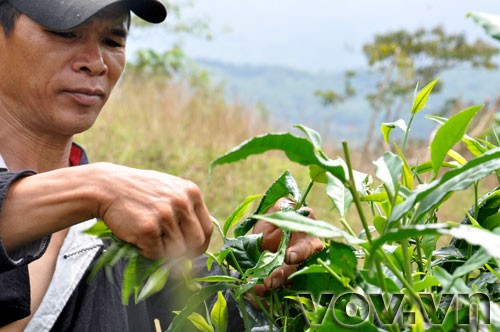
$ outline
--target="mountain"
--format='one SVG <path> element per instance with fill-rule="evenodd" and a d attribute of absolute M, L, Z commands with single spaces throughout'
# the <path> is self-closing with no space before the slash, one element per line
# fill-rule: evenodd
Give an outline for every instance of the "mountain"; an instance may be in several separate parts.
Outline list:
<path fill-rule="evenodd" d="M 292 125 L 298 123 L 306 125 L 317 130 L 325 137 L 336 140 L 346 139 L 352 144 L 362 143 L 364 138 L 372 112 L 365 98 L 366 94 L 374 92 L 378 75 L 360 69 L 352 80 L 352 84 L 356 90 L 356 95 L 334 108 L 322 105 L 320 99 L 314 95 L 314 91 L 332 89 L 336 91 L 342 91 L 344 87 L 344 72 L 310 72 L 276 66 L 238 65 L 202 59 L 196 59 L 199 67 L 209 72 L 213 81 L 223 85 L 227 98 L 239 100 L 246 105 L 253 105 L 266 114 L 270 121 L 281 129 L 289 131 Z M 500 94 L 500 85 L 498 85 L 499 70 L 490 71 L 467 68 L 460 68 L 445 72 L 440 78 L 444 88 L 440 93 L 431 95 L 425 108 L 419 116 L 436 113 L 443 107 L 446 100 L 460 98 L 466 103 L 479 104 Z M 426 138 L 435 125 L 431 120 L 417 120 L 412 132 L 412 138 Z M 401 118 L 407 120 L 411 101 L 400 110 Z M 378 125 L 389 119 L 377 118 Z"/>

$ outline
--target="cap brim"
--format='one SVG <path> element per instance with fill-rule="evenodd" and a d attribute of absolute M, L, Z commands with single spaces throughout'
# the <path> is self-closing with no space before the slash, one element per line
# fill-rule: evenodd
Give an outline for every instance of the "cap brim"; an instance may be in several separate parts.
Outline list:
<path fill-rule="evenodd" d="M 167 15 L 167 11 L 163 3 L 159 0 L 66 0 L 62 6 L 60 1 L 48 0 L 10 0 L 8 1 L 23 13 L 38 23 L 49 28 L 59 30 L 65 30 L 73 28 L 80 25 L 104 8 L 115 3 L 123 3 L 135 14 L 146 21 L 152 23 L 159 23 L 165 20 Z"/>

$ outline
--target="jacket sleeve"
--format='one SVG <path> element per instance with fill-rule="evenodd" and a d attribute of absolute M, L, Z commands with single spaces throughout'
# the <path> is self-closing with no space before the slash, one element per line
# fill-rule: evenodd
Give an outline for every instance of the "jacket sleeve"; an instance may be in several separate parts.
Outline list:
<path fill-rule="evenodd" d="M 7 252 L 4 247 L 2 239 L 0 235 L 0 275 L 4 272 L 6 272 L 18 267 L 26 265 L 32 261 L 39 258 L 45 251 L 48 245 L 50 239 L 50 235 L 39 240 L 24 246 L 14 251 Z M 24 171 L 12 172 L 0 172 L 0 214 L 8 189 L 12 183 L 21 178 L 35 174 L 35 172 L 30 170 L 22 170 Z"/>
<path fill-rule="evenodd" d="M 40 257 L 46 249 L 50 238 L 45 238 L 11 252 L 7 253 L 0 238 L 0 327 L 21 319 L 30 315 L 30 283 L 27 265 L 31 261 Z M 9 172 L 4 169 L 0 169 L 0 214 L 9 186 L 16 180 L 36 173 L 32 171 Z"/>

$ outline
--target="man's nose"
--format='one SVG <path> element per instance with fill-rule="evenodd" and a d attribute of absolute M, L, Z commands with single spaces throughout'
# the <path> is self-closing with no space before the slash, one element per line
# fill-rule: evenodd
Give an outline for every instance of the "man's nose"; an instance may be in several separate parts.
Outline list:
<path fill-rule="evenodd" d="M 77 54 L 73 63 L 73 70 L 80 72 L 84 72 L 92 76 L 99 76 L 104 75 L 108 72 L 108 67 L 105 62 L 103 55 L 103 47 L 98 43 L 89 41 L 84 44 L 79 49 L 79 53 Z"/>

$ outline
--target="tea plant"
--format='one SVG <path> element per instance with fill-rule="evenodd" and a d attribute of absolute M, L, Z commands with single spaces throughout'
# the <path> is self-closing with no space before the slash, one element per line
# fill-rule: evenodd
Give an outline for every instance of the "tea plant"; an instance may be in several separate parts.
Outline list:
<path fill-rule="evenodd" d="M 494 331 L 500 329 L 500 311 L 497 304 L 500 298 L 500 190 L 494 190 L 480 198 L 478 194 L 478 182 L 492 174 L 500 179 L 500 147 L 488 141 L 470 137 L 466 134 L 468 125 L 481 110 L 481 106 L 470 107 L 448 118 L 428 117 L 440 125 L 430 146 L 430 159 L 411 165 L 404 154 L 413 121 L 425 105 L 436 80 L 416 93 L 407 123 L 403 120 L 383 124 L 381 130 L 386 142 L 391 143 L 392 130 L 404 130 L 401 146 L 392 141 L 395 153 L 386 152 L 374 162 L 376 183 L 370 175 L 355 171 L 352 166 L 348 144 L 343 142 L 344 159 L 328 157 L 322 149 L 321 137 L 316 131 L 301 125 L 295 127 L 305 135 L 297 136 L 290 133 L 270 133 L 250 139 L 212 162 L 209 170 L 272 150 L 282 150 L 290 161 L 308 167 L 310 182 L 302 192 L 289 171 L 284 172 L 263 195 L 249 196 L 221 225 L 215 222 L 224 244 L 218 252 L 208 253 L 207 269 L 217 264 L 223 273 L 189 280 L 198 290 L 177 314 L 168 331 L 180 331 L 188 320 L 200 331 L 224 331 L 227 323 L 226 303 L 220 292 L 229 292 L 239 306 L 247 331 L 259 323 L 247 314 L 245 296 L 253 294 L 271 331 L 349 331 L 361 329 L 369 331 L 447 331 L 484 329 Z M 138 301 L 161 289 L 168 277 L 170 265 L 141 258 L 131 246 L 116 240 L 96 268 L 108 265 L 123 257 L 128 260 L 123 289 L 125 303 L 132 293 Z M 269 276 L 272 271 L 283 264 L 291 232 L 304 232 L 323 239 L 326 248 L 299 266 L 286 287 L 273 291 L 263 300 L 255 296 L 252 289 Z M 331 218 L 339 218 L 342 229 L 329 222 L 307 218 L 301 213 L 311 187 L 322 184 L 336 212 Z M 475 194 L 468 207 L 454 207 L 464 210 L 465 219 L 461 221 L 438 220 L 437 212 L 455 192 L 473 187 Z M 257 220 L 264 220 L 283 229 L 281 244 L 276 252 L 262 251 L 258 248 L 263 235 L 249 233 Z M 266 213 L 281 197 L 287 197 L 296 203 L 284 207 L 280 212 Z M 89 232 L 102 237 L 113 237 L 105 225 L 99 223 Z M 461 141 L 471 156 L 468 160 L 453 149 Z M 452 241 L 440 248 L 437 241 L 443 236 L 451 236 Z M 354 233 L 352 225 L 359 220 L 364 230 L 359 234 Z M 211 309 L 201 304 L 214 296 L 218 299 Z M 245 218 L 256 200 L 260 201 L 255 211 Z M 200 306 L 206 309 L 196 313 Z M 354 218 L 351 209 L 357 211 Z"/>

